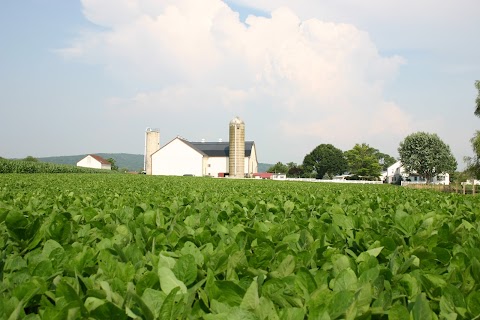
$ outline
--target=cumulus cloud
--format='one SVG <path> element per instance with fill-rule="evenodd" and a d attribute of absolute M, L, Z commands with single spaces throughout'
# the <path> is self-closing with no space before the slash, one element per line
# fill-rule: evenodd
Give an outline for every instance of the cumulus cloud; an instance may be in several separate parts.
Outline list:
<path fill-rule="evenodd" d="M 85 17 L 103 28 L 83 33 L 61 52 L 65 56 L 102 65 L 116 79 L 138 89 L 132 96 L 109 97 L 109 105 L 131 115 L 145 110 L 151 114 L 168 112 L 171 122 L 179 121 L 187 112 L 193 117 L 201 112 L 240 114 L 246 118 L 258 116 L 274 121 L 279 125 L 271 125 L 271 134 L 255 138 L 258 144 L 269 137 L 282 137 L 292 142 L 301 138 L 309 138 L 319 143 L 326 142 L 337 143 L 350 147 L 375 135 L 399 137 L 409 131 L 410 118 L 398 105 L 383 98 L 384 85 L 395 77 L 397 70 L 406 61 L 398 56 L 382 57 L 368 34 L 352 25 L 327 22 L 316 19 L 302 20 L 288 7 L 273 10 L 270 17 L 249 16 L 245 22 L 240 21 L 239 15 L 220 0 L 184 0 L 166 1 L 142 0 L 82 0 Z M 256 129 L 249 126 L 253 137 Z"/>

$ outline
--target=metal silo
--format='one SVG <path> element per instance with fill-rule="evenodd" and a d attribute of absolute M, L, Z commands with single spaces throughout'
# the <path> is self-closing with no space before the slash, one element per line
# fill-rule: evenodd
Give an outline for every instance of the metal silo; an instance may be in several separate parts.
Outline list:
<path fill-rule="evenodd" d="M 145 134 L 145 148 L 144 165 L 144 169 L 147 175 L 151 175 L 152 173 L 152 154 L 159 150 L 160 148 L 160 134 L 158 129 L 147 128 Z"/>
<path fill-rule="evenodd" d="M 239 117 L 235 117 L 234 119 L 230 121 L 229 128 L 229 176 L 235 178 L 243 178 L 245 174 L 244 168 L 245 156 L 245 124 Z"/>

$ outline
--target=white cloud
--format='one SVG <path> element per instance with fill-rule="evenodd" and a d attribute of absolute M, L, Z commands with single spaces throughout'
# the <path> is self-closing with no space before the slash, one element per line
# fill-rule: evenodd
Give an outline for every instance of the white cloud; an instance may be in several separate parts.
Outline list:
<path fill-rule="evenodd" d="M 280 125 L 271 125 L 271 136 L 284 136 L 289 141 L 306 137 L 318 144 L 327 139 L 351 147 L 354 143 L 365 141 L 376 135 L 385 135 L 385 140 L 399 137 L 409 130 L 410 118 L 398 105 L 383 98 L 384 85 L 394 78 L 398 69 L 406 61 L 398 56 L 382 57 L 368 34 L 352 25 L 327 22 L 316 19 L 302 21 L 293 11 L 285 7 L 273 10 L 270 18 L 251 16 L 243 24 L 239 19 L 239 15 L 220 0 L 182 0 L 157 2 L 152 0 L 82 0 L 85 17 L 105 30 L 85 32 L 67 48 L 61 51 L 66 56 L 103 65 L 115 78 L 138 90 L 134 95 L 112 97 L 108 100 L 111 106 L 131 115 L 144 111 L 159 116 L 167 111 L 170 123 L 179 122 L 187 114 L 192 117 L 205 112 L 247 115 L 244 118 L 262 117 Z M 249 126 L 252 138 L 266 145 L 272 143 L 254 135 L 261 131 Z M 272 145 L 272 149 L 285 147 Z"/>
<path fill-rule="evenodd" d="M 391 50 L 400 48 L 422 50 L 428 48 L 444 48 L 445 42 L 460 44 L 473 40 L 475 36 L 471 31 L 479 28 L 478 13 L 480 9 L 480 2 L 476 0 L 442 1 L 432 0 L 405 0 L 401 1 L 393 0 L 341 0 L 329 1 L 307 0 L 229 0 L 234 3 L 268 12 L 287 5 L 303 19 L 314 17 L 327 21 L 352 24 L 373 33 L 376 40 L 381 42 L 382 49 Z M 456 50 L 455 46 L 450 46 L 451 50 Z"/>

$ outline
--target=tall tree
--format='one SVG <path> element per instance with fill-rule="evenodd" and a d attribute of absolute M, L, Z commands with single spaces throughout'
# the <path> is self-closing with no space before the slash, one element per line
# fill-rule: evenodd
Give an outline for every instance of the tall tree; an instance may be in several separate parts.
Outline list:
<path fill-rule="evenodd" d="M 472 148 L 474 152 L 474 156 L 472 157 L 468 156 L 464 157 L 464 161 L 466 162 L 467 167 L 465 171 L 465 172 L 468 176 L 476 178 L 480 178 L 480 131 L 477 130 L 474 136 L 471 140 Z"/>
<path fill-rule="evenodd" d="M 111 170 L 115 171 L 119 171 L 117 170 L 119 169 L 117 163 L 116 165 L 116 160 L 112 158 L 110 158 L 106 159 L 106 160 L 111 163 Z"/>
<path fill-rule="evenodd" d="M 368 144 L 363 143 L 361 144 L 357 144 L 350 150 L 345 152 L 345 157 L 347 161 L 348 165 L 348 169 L 351 173 L 359 176 L 378 177 L 381 175 L 382 167 L 379 162 L 378 154 L 378 150 L 374 148 L 369 146 Z"/>
<path fill-rule="evenodd" d="M 397 160 L 393 157 L 389 155 L 378 151 L 376 155 L 379 162 L 382 167 L 382 171 L 386 171 L 388 168 L 389 167 L 394 164 Z"/>
<path fill-rule="evenodd" d="M 474 112 L 475 115 L 479 117 L 480 117 L 480 81 L 478 80 L 476 81 L 475 82 L 475 86 L 478 91 L 478 94 L 476 100 L 476 108 Z"/>
<path fill-rule="evenodd" d="M 272 173 L 281 173 L 286 174 L 288 170 L 288 169 L 287 165 L 286 165 L 281 162 L 277 162 L 276 164 L 270 167 L 267 171 L 267 172 Z"/>
<path fill-rule="evenodd" d="M 457 163 L 448 145 L 443 142 L 437 135 L 423 132 L 418 132 L 408 135 L 400 144 L 398 151 L 400 155 L 400 159 L 407 173 L 416 173 L 424 177 L 429 182 L 431 182 L 434 176 L 443 173 L 451 173 L 457 168 Z"/>
<path fill-rule="evenodd" d="M 342 150 L 339 149 L 330 144 L 321 144 L 315 148 L 312 152 L 306 155 L 303 162 L 304 172 L 307 175 L 314 175 L 317 179 L 322 179 L 327 172 L 329 176 L 332 176 L 344 173 L 347 169 L 347 163 Z"/>
<path fill-rule="evenodd" d="M 287 177 L 298 178 L 302 176 L 303 174 L 303 166 L 301 165 L 299 165 L 293 162 L 288 162 L 290 163 L 287 163 L 288 170 L 287 173 Z"/>
<path fill-rule="evenodd" d="M 477 130 L 475 134 L 470 141 L 471 141 L 473 151 L 475 152 L 473 157 L 467 156 L 463 158 L 467 165 L 466 172 L 469 175 L 476 178 L 480 178 L 480 131 Z M 477 80 L 475 83 L 475 86 L 478 91 L 478 94 L 476 100 L 476 107 L 474 113 L 477 117 L 480 117 L 480 81 Z"/>
<path fill-rule="evenodd" d="M 34 162 L 38 162 L 40 161 L 36 158 L 32 156 L 27 156 L 27 157 L 23 159 L 23 161 Z"/>

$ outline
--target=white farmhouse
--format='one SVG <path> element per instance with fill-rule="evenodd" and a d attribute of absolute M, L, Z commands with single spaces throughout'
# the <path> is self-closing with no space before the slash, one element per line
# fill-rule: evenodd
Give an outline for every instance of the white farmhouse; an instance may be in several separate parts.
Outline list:
<path fill-rule="evenodd" d="M 80 167 L 99 169 L 111 170 L 111 163 L 99 156 L 90 154 L 85 157 L 79 161 L 77 162 L 77 166 Z"/>
<path fill-rule="evenodd" d="M 228 175 L 229 171 L 229 162 L 230 142 L 190 142 L 180 137 L 176 137 L 157 151 L 151 155 L 152 171 L 152 175 L 168 175 L 181 176 L 185 175 L 202 176 L 222 177 Z M 252 141 L 244 141 L 244 176 L 253 176 L 253 174 L 258 172 L 258 163 L 256 154 L 255 143 Z"/>
<path fill-rule="evenodd" d="M 386 183 L 399 183 L 399 185 L 402 180 L 402 184 L 410 182 L 411 183 L 422 184 L 426 184 L 426 179 L 418 174 L 413 173 L 407 174 L 400 160 L 394 163 L 394 164 L 387 168 L 385 179 Z M 449 173 L 443 173 L 433 177 L 432 184 L 440 184 L 449 185 L 450 181 Z"/>

